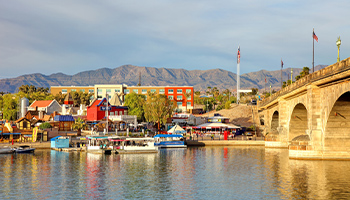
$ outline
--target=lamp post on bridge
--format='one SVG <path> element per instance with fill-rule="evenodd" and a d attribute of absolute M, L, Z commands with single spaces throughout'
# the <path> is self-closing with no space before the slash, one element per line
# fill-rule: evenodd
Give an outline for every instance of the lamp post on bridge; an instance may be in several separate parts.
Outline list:
<path fill-rule="evenodd" d="M 338 53 L 337 62 L 341 61 L 340 60 L 339 53 L 341 42 L 340 36 L 339 35 L 337 42 L 336 40 L 336 44 L 338 48 Z"/>

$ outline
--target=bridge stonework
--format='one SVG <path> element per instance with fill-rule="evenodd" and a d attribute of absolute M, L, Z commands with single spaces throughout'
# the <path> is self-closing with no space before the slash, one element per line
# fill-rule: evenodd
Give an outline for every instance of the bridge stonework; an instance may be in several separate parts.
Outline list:
<path fill-rule="evenodd" d="M 264 123 L 263 128 L 263 133 L 266 136 L 265 147 L 276 147 L 289 148 L 289 157 L 295 159 L 350 159 L 350 57 L 340 62 L 334 64 L 307 76 L 297 81 L 291 85 L 279 91 L 270 97 L 258 103 L 259 116 Z"/>

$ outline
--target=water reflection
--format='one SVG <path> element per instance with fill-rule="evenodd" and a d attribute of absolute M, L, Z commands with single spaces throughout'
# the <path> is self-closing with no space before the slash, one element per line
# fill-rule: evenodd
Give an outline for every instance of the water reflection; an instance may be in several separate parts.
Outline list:
<path fill-rule="evenodd" d="M 212 199 L 213 197 L 223 199 L 349 199 L 350 175 L 349 169 L 350 161 L 320 161 L 288 160 L 288 150 L 282 149 L 266 149 L 262 147 L 204 147 L 198 148 L 163 150 L 156 154 L 122 155 L 102 155 L 79 152 L 70 153 L 45 150 L 38 151 L 34 154 L 0 155 L 0 185 L 0 191 L 2 198 L 47 199 L 137 199 L 141 198 L 164 199 Z"/>

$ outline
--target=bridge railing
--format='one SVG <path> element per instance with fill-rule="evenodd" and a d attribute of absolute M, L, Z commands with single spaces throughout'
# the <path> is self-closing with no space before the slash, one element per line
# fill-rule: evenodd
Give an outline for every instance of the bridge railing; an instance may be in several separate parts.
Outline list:
<path fill-rule="evenodd" d="M 310 74 L 300 79 L 294 83 L 280 90 L 273 94 L 269 97 L 263 100 L 258 102 L 258 106 L 264 106 L 272 102 L 277 99 L 277 98 L 293 91 L 306 85 L 315 81 L 320 80 L 339 73 L 350 69 L 350 57 L 348 58 L 343 60 L 320 70 Z"/>

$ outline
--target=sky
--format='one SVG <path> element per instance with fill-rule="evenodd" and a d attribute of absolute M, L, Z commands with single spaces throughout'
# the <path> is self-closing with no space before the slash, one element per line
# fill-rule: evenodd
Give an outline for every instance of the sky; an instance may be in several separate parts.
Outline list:
<path fill-rule="evenodd" d="M 315 44 L 315 65 L 330 65 L 337 61 L 337 51 L 336 40 L 340 35 L 342 42 L 340 53 L 341 60 L 350 57 L 350 1 L 298 0 L 247 0 L 243 1 L 233 0 L 123 0 L 51 0 L 0 0 L 0 78 L 11 78 L 26 74 L 39 73 L 47 75 L 60 72 L 71 75 L 84 71 L 105 68 L 114 68 L 128 64 L 140 66 L 163 68 L 180 68 L 190 70 L 205 70 L 219 68 L 237 73 L 237 50 L 239 45 L 241 52 L 241 74 L 265 69 L 271 71 L 280 69 L 281 58 L 285 67 L 301 68 L 305 66 L 312 68 L 312 49 L 313 45 L 312 32 L 314 27 L 318 40 Z"/>

